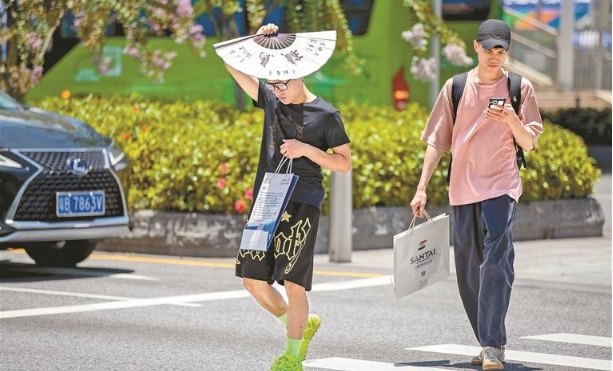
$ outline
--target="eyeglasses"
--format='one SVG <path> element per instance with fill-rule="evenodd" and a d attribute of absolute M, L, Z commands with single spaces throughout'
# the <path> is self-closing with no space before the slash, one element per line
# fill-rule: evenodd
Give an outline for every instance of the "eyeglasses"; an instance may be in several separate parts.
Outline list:
<path fill-rule="evenodd" d="M 286 91 L 288 88 L 287 84 L 292 80 L 286 80 L 288 81 L 277 83 L 269 83 L 267 82 L 264 84 L 266 88 L 270 91 L 274 91 L 276 89 L 280 91 Z"/>

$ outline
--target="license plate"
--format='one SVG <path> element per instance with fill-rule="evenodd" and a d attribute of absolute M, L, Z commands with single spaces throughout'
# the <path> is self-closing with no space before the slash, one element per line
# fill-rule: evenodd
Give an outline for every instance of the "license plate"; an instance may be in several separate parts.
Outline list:
<path fill-rule="evenodd" d="M 105 215 L 105 196 L 104 191 L 91 191 L 87 192 L 56 192 L 56 216 L 61 217 L 90 216 L 101 215 Z"/>

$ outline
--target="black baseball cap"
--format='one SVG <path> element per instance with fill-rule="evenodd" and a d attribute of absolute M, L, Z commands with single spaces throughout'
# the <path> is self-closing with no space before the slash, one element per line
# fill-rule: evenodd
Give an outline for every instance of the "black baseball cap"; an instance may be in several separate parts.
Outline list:
<path fill-rule="evenodd" d="M 503 48 L 508 51 L 511 41 L 511 31 L 508 25 L 503 21 L 494 19 L 490 19 L 483 22 L 479 27 L 476 40 L 482 45 L 482 47 L 488 50 L 498 46 Z"/>

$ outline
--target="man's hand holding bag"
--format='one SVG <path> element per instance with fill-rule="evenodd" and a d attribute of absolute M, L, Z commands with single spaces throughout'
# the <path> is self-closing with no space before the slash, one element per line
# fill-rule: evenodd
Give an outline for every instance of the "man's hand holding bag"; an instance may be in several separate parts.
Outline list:
<path fill-rule="evenodd" d="M 292 164 L 292 160 L 286 157 L 283 157 L 274 173 L 266 172 L 250 216 L 242 235 L 240 249 L 247 250 L 252 250 L 267 251 L 268 248 L 280 221 L 281 215 L 285 210 L 298 179 L 298 176 L 291 173 Z M 284 164 L 287 164 L 286 172 L 282 174 L 281 170 Z"/>
<path fill-rule="evenodd" d="M 430 285 L 444 280 L 450 275 L 449 248 L 449 215 L 442 214 L 432 219 L 426 214 L 428 221 L 416 226 L 414 217 L 408 230 L 394 236 L 394 269 L 393 284 L 396 298 L 401 298 Z"/>

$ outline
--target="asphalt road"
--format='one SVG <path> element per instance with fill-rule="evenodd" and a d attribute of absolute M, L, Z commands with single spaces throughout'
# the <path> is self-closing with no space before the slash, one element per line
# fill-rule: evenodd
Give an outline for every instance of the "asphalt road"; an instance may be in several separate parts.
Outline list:
<path fill-rule="evenodd" d="M 225 371 L 268 370 L 272 360 L 284 349 L 284 330 L 278 321 L 262 311 L 241 287 L 240 280 L 234 277 L 233 259 L 206 259 L 128 254 L 96 253 L 78 268 L 68 269 L 37 268 L 22 251 L 0 251 L 0 368 L 7 371 L 90 370 L 188 370 Z M 395 299 L 390 281 L 392 263 L 389 249 L 353 253 L 352 263 L 331 263 L 326 255 L 316 256 L 314 288 L 310 295 L 311 309 L 322 317 L 322 326 L 312 343 L 305 370 L 406 371 L 476 370 L 469 360 L 479 349 L 465 316 L 453 277 L 399 300 Z M 507 370 L 525 371 L 540 370 L 611 370 L 611 236 L 603 238 L 524 242 L 517 243 L 516 283 L 508 316 Z"/>
<path fill-rule="evenodd" d="M 284 330 L 277 320 L 262 311 L 243 289 L 233 270 L 233 259 L 205 259 L 129 254 L 96 253 L 78 268 L 68 269 L 39 268 L 20 250 L 0 251 L 0 369 L 8 371 L 91 370 L 178 370 L 235 371 L 268 370 L 272 361 L 284 348 Z M 321 315 L 323 324 L 312 344 L 304 370 L 389 371 L 475 370 L 480 368 L 470 365 L 470 358 L 479 350 L 462 308 L 453 274 L 446 280 L 399 300 L 395 299 L 390 281 L 393 263 L 392 250 L 387 249 L 354 252 L 350 263 L 331 263 L 327 255 L 316 255 L 314 289 L 309 295 L 312 311 Z M 602 238 L 526 241 L 516 243 L 516 279 L 507 321 L 508 337 L 506 370 L 531 371 L 611 370 L 612 301 L 611 290 L 611 174 L 605 174 L 596 185 L 594 196 L 601 203 L 605 216 Z"/>

